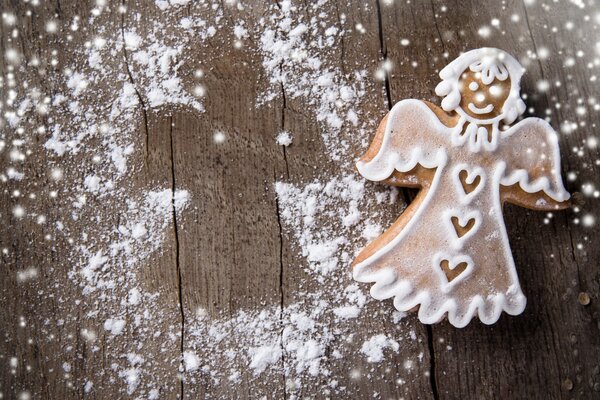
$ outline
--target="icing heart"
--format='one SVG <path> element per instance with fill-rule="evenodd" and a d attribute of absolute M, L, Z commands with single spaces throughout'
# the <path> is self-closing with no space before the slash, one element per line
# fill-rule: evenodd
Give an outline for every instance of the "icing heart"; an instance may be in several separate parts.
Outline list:
<path fill-rule="evenodd" d="M 482 167 L 475 166 L 471 166 L 465 163 L 461 163 L 452 170 L 452 180 L 454 181 L 456 189 L 460 195 L 458 198 L 461 204 L 466 205 L 470 204 L 474 197 L 476 197 L 484 188 L 486 184 L 486 174 Z"/>
<path fill-rule="evenodd" d="M 466 209 L 459 207 L 444 211 L 443 220 L 447 228 L 448 236 L 448 242 L 451 247 L 458 251 L 462 250 L 466 242 L 476 234 L 481 226 L 483 218 L 479 210 L 473 209 Z M 441 259 L 447 259 L 445 256 Z"/>
<path fill-rule="evenodd" d="M 440 267 L 447 279 L 448 283 L 452 282 L 455 279 L 460 275 L 465 272 L 468 266 L 468 262 L 462 262 L 450 264 L 450 260 L 444 259 L 440 261 Z"/>
<path fill-rule="evenodd" d="M 464 169 L 459 172 L 459 178 L 464 191 L 466 195 L 470 194 L 478 187 L 481 182 L 481 174 L 474 172 L 468 173 L 470 172 Z"/>
<path fill-rule="evenodd" d="M 475 218 L 469 218 L 465 224 L 461 224 L 460 220 L 457 216 L 452 216 L 451 221 L 458 237 L 461 238 L 469 232 L 475 226 L 476 220 Z"/>

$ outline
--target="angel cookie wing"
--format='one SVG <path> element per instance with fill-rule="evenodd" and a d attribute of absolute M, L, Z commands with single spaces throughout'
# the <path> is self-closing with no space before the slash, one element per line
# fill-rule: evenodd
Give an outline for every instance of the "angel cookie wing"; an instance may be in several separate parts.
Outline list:
<path fill-rule="evenodd" d="M 398 102 L 383 120 L 380 125 L 373 143 L 367 152 L 357 164 L 358 171 L 367 179 L 374 181 L 383 181 L 389 184 L 399 186 L 420 186 L 419 180 L 420 174 L 415 174 L 413 170 L 419 166 L 429 169 L 440 167 L 446 163 L 447 159 L 446 149 L 450 146 L 450 128 L 442 122 L 450 123 L 450 118 L 441 110 L 435 112 L 423 101 L 410 99 Z"/>
<path fill-rule="evenodd" d="M 512 202 L 525 207 L 540 210 L 548 210 L 564 208 L 570 204 L 566 201 L 571 197 L 564 187 L 561 175 L 560 157 L 558 141 L 558 135 L 546 121 L 538 118 L 526 118 L 506 131 L 502 132 L 503 138 L 499 149 L 501 162 L 504 170 L 500 183 L 503 187 L 502 193 L 503 201 Z"/>

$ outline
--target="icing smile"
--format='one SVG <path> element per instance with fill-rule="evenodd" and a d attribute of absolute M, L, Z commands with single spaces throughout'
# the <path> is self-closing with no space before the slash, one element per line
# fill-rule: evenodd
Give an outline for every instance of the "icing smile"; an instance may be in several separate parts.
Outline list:
<path fill-rule="evenodd" d="M 468 103 L 468 107 L 470 111 L 476 114 L 485 114 L 489 113 L 494 109 L 494 105 L 493 104 L 489 104 L 485 107 L 481 108 L 476 107 L 473 103 Z"/>

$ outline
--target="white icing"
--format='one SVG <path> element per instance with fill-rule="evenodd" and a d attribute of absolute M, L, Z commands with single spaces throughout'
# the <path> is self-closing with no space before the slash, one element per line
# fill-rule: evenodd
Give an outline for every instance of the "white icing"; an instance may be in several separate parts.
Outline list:
<path fill-rule="evenodd" d="M 484 107 L 480 108 L 476 106 L 472 103 L 469 103 L 468 106 L 469 110 L 476 114 L 486 114 L 491 112 L 494 108 L 493 104 L 489 104 Z"/>
<path fill-rule="evenodd" d="M 496 49 L 479 49 L 464 54 L 441 71 L 442 81 L 435 90 L 444 97 L 442 107 L 458 112 L 460 117 L 456 127 L 445 127 L 427 105 L 417 100 L 402 100 L 389 113 L 380 148 L 373 159 L 357 164 L 359 172 L 367 179 L 381 181 L 390 178 L 396 171 L 403 173 L 410 171 L 418 164 L 436 170 L 425 196 L 411 218 L 397 235 L 374 253 L 354 267 L 353 276 L 359 282 L 374 282 L 370 292 L 375 299 L 394 298 L 394 306 L 401 311 L 407 311 L 419 305 L 418 317 L 424 323 L 436 323 L 447 314 L 449 322 L 458 327 L 465 326 L 475 315 L 486 324 L 494 323 L 503 311 L 513 315 L 521 313 L 527 302 L 521 290 L 502 215 L 501 186 L 517 185 L 526 193 L 542 193 L 557 201 L 565 201 L 569 196 L 562 184 L 557 135 L 547 123 L 535 118 L 527 118 L 502 133 L 497 128 L 500 120 L 509 121 L 522 113 L 518 87 L 522 69 L 513 58 Z M 480 72 L 482 81 L 490 83 L 495 79 L 511 79 L 511 92 L 498 117 L 484 121 L 475 119 L 459 108 L 460 92 L 456 93 L 453 78 L 468 68 Z M 450 270 L 464 261 L 466 268 L 450 281 L 439 263 L 447 259 Z M 473 219 L 475 224 L 460 238 L 451 218 L 456 216 L 459 225 L 464 227 Z M 479 183 L 467 194 L 459 176 L 462 170 L 468 172 L 464 183 L 473 184 L 479 178 Z M 492 125 L 491 141 L 486 130 L 483 124 Z M 492 53 L 500 63 L 485 58 Z"/>
<path fill-rule="evenodd" d="M 458 124 L 454 127 L 451 136 L 453 146 L 461 146 L 468 142 L 470 152 L 478 152 L 482 150 L 489 151 L 495 151 L 498 145 L 498 139 L 500 132 L 498 126 L 501 116 L 493 119 L 483 120 L 476 120 L 464 112 L 460 107 L 455 110 L 461 117 Z M 488 130 L 481 124 L 486 124 L 492 128 L 491 134 L 488 134 Z"/>
<path fill-rule="evenodd" d="M 503 53 L 496 54 L 492 51 L 490 51 L 487 57 L 477 60 L 468 67 L 472 71 L 481 73 L 481 78 L 484 83 L 489 85 L 495 78 L 502 81 L 505 80 L 509 77 L 509 72 L 508 67 L 505 63 L 504 57 L 498 57 Z M 485 49 L 479 49 L 475 52 L 479 52 Z"/>

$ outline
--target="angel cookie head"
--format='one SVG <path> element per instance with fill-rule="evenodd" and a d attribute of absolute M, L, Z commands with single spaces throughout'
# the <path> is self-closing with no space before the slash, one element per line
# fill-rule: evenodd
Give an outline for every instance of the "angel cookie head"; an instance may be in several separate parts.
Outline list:
<path fill-rule="evenodd" d="M 499 49 L 483 48 L 464 53 L 440 72 L 441 81 L 435 92 L 443 98 L 441 108 L 429 102 L 409 99 L 398 102 L 381 122 L 370 147 L 357 164 L 358 171 L 367 179 L 391 185 L 421 188 L 416 198 L 387 230 L 362 250 L 353 264 L 353 277 L 360 282 L 372 282 L 371 295 L 377 299 L 394 298 L 394 306 L 401 311 L 417 310 L 422 323 L 435 323 L 446 317 L 456 327 L 466 326 L 475 315 L 487 325 L 497 321 L 502 311 L 515 315 L 524 311 L 526 300 L 521 290 L 502 214 L 503 203 L 509 202 L 535 210 L 554 210 L 568 207 L 569 195 L 563 186 L 557 135 L 546 121 L 536 118 L 526 118 L 511 126 L 526 109 L 520 95 L 520 80 L 524 70 L 512 56 Z"/>
<path fill-rule="evenodd" d="M 445 96 L 442 102 L 442 108 L 449 112 L 456 110 L 467 120 L 491 123 L 503 120 L 510 125 L 525 109 L 525 105 L 520 96 L 520 80 L 523 73 L 523 68 L 513 57 L 502 51 L 490 48 L 484 48 L 467 52 L 445 67 L 440 73 L 442 80 L 436 88 L 436 95 Z"/>

